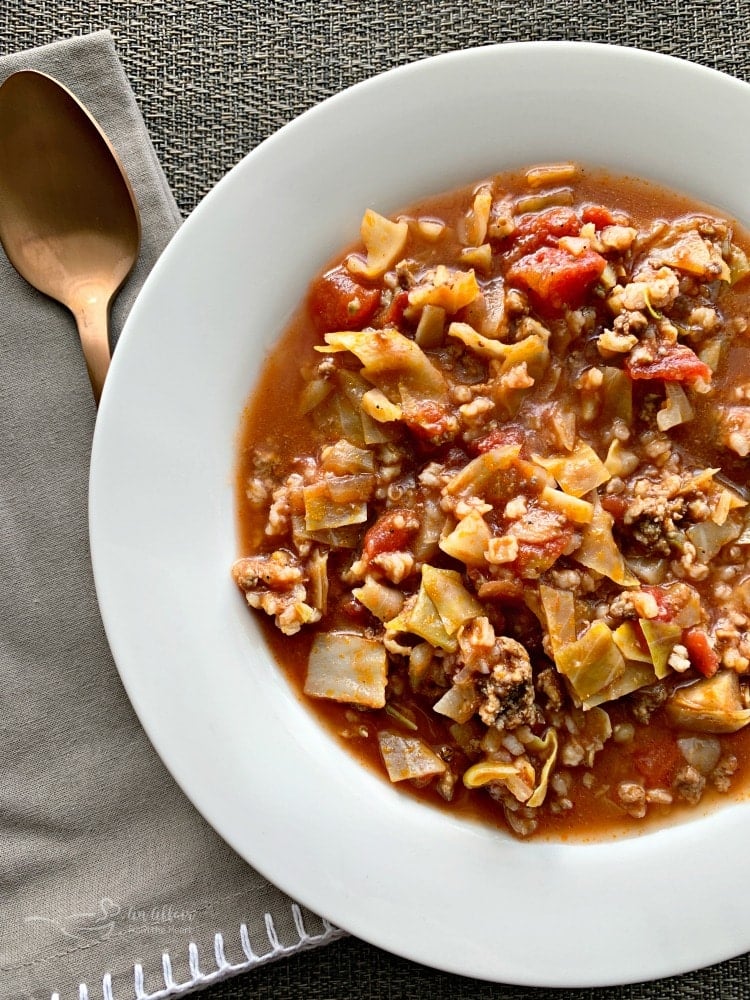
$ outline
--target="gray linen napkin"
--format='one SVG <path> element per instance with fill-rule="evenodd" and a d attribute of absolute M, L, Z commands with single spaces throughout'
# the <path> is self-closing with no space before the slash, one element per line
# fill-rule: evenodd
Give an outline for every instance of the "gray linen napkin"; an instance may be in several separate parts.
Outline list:
<path fill-rule="evenodd" d="M 61 307 L 32 290 L 0 255 L 0 754 L 0 997 L 4 1000 L 102 996 L 106 999 L 181 995 L 198 986 L 339 936 L 341 932 L 298 906 L 239 859 L 197 814 L 163 767 L 135 717 L 119 681 L 99 617 L 89 560 L 86 507 L 89 452 L 96 413 L 72 317 Z M 0 81 L 19 68 L 37 68 L 62 81 L 88 106 L 110 137 L 128 172 L 142 211 L 143 243 L 139 264 L 113 309 L 114 340 L 146 275 L 181 221 L 108 32 L 99 32 L 0 59 Z"/>

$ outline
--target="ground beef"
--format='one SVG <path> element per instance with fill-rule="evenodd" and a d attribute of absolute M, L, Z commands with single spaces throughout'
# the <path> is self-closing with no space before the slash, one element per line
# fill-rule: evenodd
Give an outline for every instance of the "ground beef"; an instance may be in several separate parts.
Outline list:
<path fill-rule="evenodd" d="M 518 642 L 508 637 L 502 636 L 496 639 L 491 656 L 492 667 L 489 676 L 480 678 L 477 684 L 482 700 L 478 713 L 482 721 L 489 726 L 512 729 L 520 725 L 533 723 L 537 714 L 534 702 L 534 690 L 531 664 L 527 650 Z"/>

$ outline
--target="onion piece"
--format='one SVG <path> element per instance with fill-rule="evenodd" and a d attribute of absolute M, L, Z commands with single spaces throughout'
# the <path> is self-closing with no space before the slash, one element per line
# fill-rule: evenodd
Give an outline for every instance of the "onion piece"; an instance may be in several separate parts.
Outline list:
<path fill-rule="evenodd" d="M 433 706 L 433 710 L 439 714 L 447 717 L 460 724 L 466 723 L 476 712 L 481 702 L 473 683 L 452 685 Z"/>
<path fill-rule="evenodd" d="M 676 743 L 687 763 L 694 767 L 702 774 L 706 776 L 710 774 L 717 765 L 721 755 L 721 743 L 715 736 L 691 736 L 679 738 Z"/>
<path fill-rule="evenodd" d="M 658 427 L 662 431 L 666 431 L 674 427 L 690 421 L 694 416 L 693 408 L 682 386 L 676 382 L 665 382 L 665 389 L 666 393 L 665 402 L 658 412 L 656 418 Z"/>

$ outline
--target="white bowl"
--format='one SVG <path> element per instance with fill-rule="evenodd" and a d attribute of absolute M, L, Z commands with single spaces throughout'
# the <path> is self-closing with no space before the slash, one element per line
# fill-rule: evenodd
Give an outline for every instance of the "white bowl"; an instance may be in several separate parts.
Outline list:
<path fill-rule="evenodd" d="M 237 551 L 233 483 L 239 417 L 265 356 L 317 269 L 355 236 L 364 207 L 388 213 L 420 198 L 516 165 L 569 158 L 652 179 L 696 196 L 747 222 L 750 216 L 750 86 L 704 68 L 640 51 L 573 43 L 499 45 L 441 56 L 389 72 L 321 104 L 266 141 L 228 174 L 185 223 L 154 269 L 129 317 L 104 390 L 94 441 L 90 498 L 91 539 L 97 588 L 107 634 L 125 686 L 144 727 L 175 778 L 210 823 L 250 863 L 299 901 L 369 942 L 426 964 L 474 977 L 543 986 L 604 985 L 672 975 L 738 954 L 750 948 L 750 875 L 746 846 L 750 807 L 739 804 L 667 829 L 601 844 L 526 843 L 418 804 L 369 772 L 335 744 L 288 686 L 228 574 Z"/>

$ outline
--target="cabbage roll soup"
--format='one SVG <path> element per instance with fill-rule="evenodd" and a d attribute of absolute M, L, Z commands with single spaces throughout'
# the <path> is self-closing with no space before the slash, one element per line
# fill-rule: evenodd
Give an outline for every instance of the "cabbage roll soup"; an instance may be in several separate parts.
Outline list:
<path fill-rule="evenodd" d="M 750 515 L 747 473 L 750 451 L 750 290 L 747 237 L 717 211 L 646 183 L 565 163 L 499 175 L 387 217 L 369 207 L 361 220 L 360 240 L 319 275 L 267 364 L 243 416 L 237 490 L 242 551 L 231 573 L 266 634 L 275 658 L 314 712 L 342 744 L 397 787 L 467 817 L 480 818 L 521 837 L 592 837 L 685 817 L 747 793 L 750 752 Z"/>

